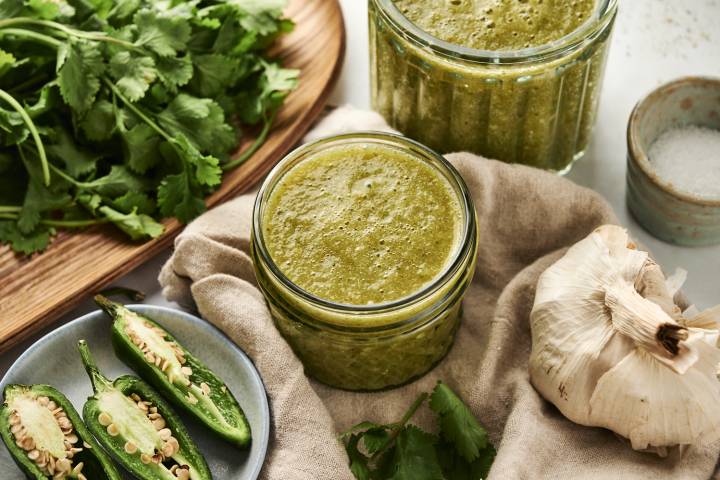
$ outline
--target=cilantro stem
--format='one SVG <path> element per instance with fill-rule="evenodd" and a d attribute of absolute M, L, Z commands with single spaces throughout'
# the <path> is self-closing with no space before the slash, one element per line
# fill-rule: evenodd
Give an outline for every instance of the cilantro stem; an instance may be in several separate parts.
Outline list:
<path fill-rule="evenodd" d="M 102 224 L 110 222 L 105 218 L 101 218 L 99 219 L 75 220 L 41 220 L 41 223 L 47 226 L 57 227 L 64 228 L 82 228 L 94 225 Z"/>
<path fill-rule="evenodd" d="M 45 186 L 50 186 L 50 179 L 49 164 L 42 141 L 40 138 L 39 133 L 33 121 L 20 103 L 16 101 L 14 97 L 0 88 L 0 97 L 13 107 L 19 114 L 29 130 L 37 147 L 38 153 L 42 167 Z"/>
<path fill-rule="evenodd" d="M 405 425 L 410 419 L 416 413 L 418 409 L 425 401 L 428 397 L 428 393 L 424 393 L 420 394 L 406 412 L 400 421 L 392 427 L 391 433 L 384 445 L 371 456 L 371 460 L 380 456 L 397 438 L 403 429 Z"/>
<path fill-rule="evenodd" d="M 64 228 L 84 228 L 90 226 L 107 223 L 110 221 L 104 217 L 100 219 L 72 220 L 63 220 L 41 219 L 39 223 L 46 226 Z M 0 219 L 17 220 L 20 216 L 15 213 L 0 213 Z"/>
<path fill-rule="evenodd" d="M 24 37 L 30 39 L 32 39 L 50 46 L 54 48 L 59 48 L 62 44 L 62 42 L 50 36 L 39 33 L 31 30 L 11 28 L 4 28 L 0 30 L 0 35 L 13 35 L 19 37 Z"/>
<path fill-rule="evenodd" d="M 81 188 L 86 188 L 91 185 L 84 182 L 78 181 L 64 172 L 64 171 L 52 164 L 48 165 L 52 171 L 59 176 L 65 180 L 71 183 L 75 186 Z"/>
<path fill-rule="evenodd" d="M 174 146 L 175 140 L 171 137 L 151 119 L 139 108 L 129 101 L 111 81 L 105 77 L 102 78 L 104 82 L 112 91 L 128 108 L 145 122 L 149 126 Z"/>
<path fill-rule="evenodd" d="M 264 125 L 260 133 L 251 146 L 244 151 L 235 159 L 222 165 L 221 168 L 226 171 L 233 169 L 248 160 L 264 143 L 268 135 L 277 113 L 275 110 L 269 118 L 265 120 Z"/>
<path fill-rule="evenodd" d="M 4 29 L 9 26 L 14 25 L 31 25 L 40 26 L 53 29 L 61 32 L 68 36 L 72 36 L 85 39 L 113 43 L 123 46 L 130 49 L 137 50 L 137 46 L 130 42 L 109 36 L 102 32 L 83 31 L 72 28 L 57 22 L 45 20 L 35 19 L 27 17 L 18 17 L 0 20 L 0 29 Z"/>
<path fill-rule="evenodd" d="M 19 206 L 0 206 L 0 213 L 17 213 L 21 211 L 23 207 Z"/>

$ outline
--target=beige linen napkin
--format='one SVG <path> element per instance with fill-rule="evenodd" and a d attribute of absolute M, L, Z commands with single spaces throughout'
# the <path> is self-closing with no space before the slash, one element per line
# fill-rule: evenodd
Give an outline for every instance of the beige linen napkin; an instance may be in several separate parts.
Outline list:
<path fill-rule="evenodd" d="M 202 316 L 225 332 L 254 360 L 268 390 L 272 414 L 272 440 L 261 478 L 276 480 L 351 480 L 347 458 L 335 434 L 364 419 L 383 423 L 397 421 L 419 392 L 431 390 L 439 378 L 461 395 L 488 430 L 498 452 L 489 479 L 708 479 L 712 474 L 719 448 L 690 449 L 683 457 L 662 458 L 633 451 L 609 431 L 575 425 L 539 396 L 529 382 L 527 364 L 531 343 L 528 319 L 539 274 L 563 254 L 566 248 L 586 236 L 598 225 L 617 220 L 607 203 L 595 193 L 558 176 L 522 166 L 509 165 L 460 152 L 447 156 L 468 183 L 478 211 L 480 244 L 476 276 L 465 297 L 464 316 L 454 345 L 445 359 L 427 375 L 410 385 L 381 393 L 351 393 L 330 388 L 307 378 L 298 359 L 276 330 L 255 281 L 251 261 L 248 254 L 253 194 L 244 195 L 212 210 L 191 223 L 175 241 L 175 252 L 159 274 L 165 297 L 187 306 L 196 305 Z M 343 107 L 326 117 L 308 137 L 362 129 L 388 129 L 379 115 Z M 415 420 L 427 428 L 433 428 L 426 414 Z"/>

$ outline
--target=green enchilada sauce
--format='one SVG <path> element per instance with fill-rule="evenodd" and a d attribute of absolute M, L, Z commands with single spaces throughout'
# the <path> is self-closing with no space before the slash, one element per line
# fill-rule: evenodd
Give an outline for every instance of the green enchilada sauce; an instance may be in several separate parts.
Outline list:
<path fill-rule="evenodd" d="M 542 45 L 558 39 L 572 32 L 585 22 L 592 14 L 596 4 L 595 0 L 394 0 L 395 4 L 406 17 L 424 31 L 435 37 L 457 45 L 483 50 L 514 50 Z"/>
<path fill-rule="evenodd" d="M 508 162 L 525 164 L 556 171 L 565 171 L 587 148 L 595 120 L 609 37 L 614 16 L 614 7 L 600 18 L 595 16 L 599 4 L 594 0 L 370 0 L 371 93 L 373 106 L 395 129 L 439 152 L 468 151 Z M 502 52 L 543 46 L 567 36 L 584 27 L 585 40 L 573 48 L 559 47 L 552 56 L 534 55 L 526 50 L 523 62 L 502 59 Z M 457 47 L 453 55 L 441 53 L 432 46 L 438 37 Z M 403 16 L 427 35 L 420 40 L 399 19 Z M 458 53 L 463 46 L 477 49 L 474 55 Z M 389 15 L 395 6 L 401 13 Z M 489 52 L 480 56 L 478 50 Z"/>
<path fill-rule="evenodd" d="M 323 300 L 352 305 L 369 305 L 395 301 L 422 290 L 444 271 L 456 253 L 462 232 L 463 216 L 457 194 L 442 173 L 424 161 L 392 147 L 368 144 L 354 144 L 329 148 L 316 153 L 288 171 L 274 188 L 263 213 L 263 237 L 271 258 L 286 277 L 299 287 Z"/>

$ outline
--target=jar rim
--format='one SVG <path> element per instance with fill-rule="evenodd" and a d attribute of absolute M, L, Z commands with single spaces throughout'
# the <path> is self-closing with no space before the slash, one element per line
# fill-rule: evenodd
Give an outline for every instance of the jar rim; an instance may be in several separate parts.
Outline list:
<path fill-rule="evenodd" d="M 442 56 L 482 64 L 519 64 L 537 62 L 564 55 L 584 45 L 587 40 L 593 38 L 611 24 L 618 7 L 618 0 L 598 0 L 595 11 L 583 24 L 564 36 L 541 45 L 518 49 L 504 50 L 489 50 L 467 47 L 446 41 L 436 37 L 426 32 L 412 22 L 398 9 L 393 0 L 370 0 L 379 8 L 380 12 L 393 28 L 400 34 L 420 47 L 429 49 L 433 52 Z"/>
<path fill-rule="evenodd" d="M 398 134 L 375 131 L 362 131 L 325 137 L 300 146 L 285 156 L 270 172 L 259 189 L 253 209 L 252 232 L 253 245 L 270 272 L 282 285 L 316 308 L 343 314 L 375 315 L 392 312 L 421 302 L 438 291 L 456 276 L 465 263 L 468 255 L 473 253 L 477 235 L 476 215 L 473 202 L 468 188 L 458 171 L 441 155 L 420 143 Z M 452 258 L 438 275 L 427 285 L 413 294 L 388 302 L 366 305 L 346 304 L 323 299 L 307 291 L 290 280 L 275 263 L 267 249 L 264 241 L 261 223 L 263 206 L 275 186 L 286 172 L 302 160 L 302 156 L 321 148 L 343 144 L 348 141 L 359 141 L 408 148 L 415 155 L 435 162 L 442 167 L 448 180 L 457 191 L 463 213 L 464 223 L 457 249 Z M 394 322 L 385 327 L 391 328 L 399 326 Z"/>

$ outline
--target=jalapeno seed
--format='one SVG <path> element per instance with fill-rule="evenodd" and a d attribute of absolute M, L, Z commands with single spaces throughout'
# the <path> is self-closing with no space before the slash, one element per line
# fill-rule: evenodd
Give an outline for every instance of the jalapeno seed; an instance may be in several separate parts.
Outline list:
<path fill-rule="evenodd" d="M 82 471 L 84 463 L 80 462 L 73 464 L 73 457 L 83 449 L 74 446 L 78 441 L 78 437 L 74 433 L 74 428 L 65 411 L 46 396 L 36 396 L 29 391 L 19 395 L 14 396 L 8 404 L 11 412 L 9 417 L 10 431 L 17 446 L 26 452 L 28 459 L 38 466 L 43 474 L 58 480 L 69 478 L 81 480 L 87 480 Z"/>

